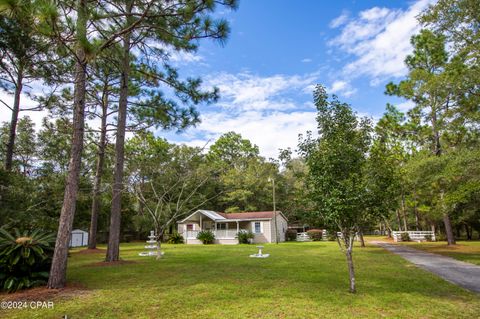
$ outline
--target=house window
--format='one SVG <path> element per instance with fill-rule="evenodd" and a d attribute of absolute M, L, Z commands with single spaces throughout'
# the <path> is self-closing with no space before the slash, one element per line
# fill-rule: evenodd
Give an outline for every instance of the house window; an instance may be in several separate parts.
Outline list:
<path fill-rule="evenodd" d="M 255 222 L 254 225 L 254 232 L 257 233 L 261 233 L 261 222 Z"/>
<path fill-rule="evenodd" d="M 187 231 L 193 231 L 193 224 L 187 224 Z"/>
<path fill-rule="evenodd" d="M 217 230 L 226 230 L 227 228 L 227 224 L 225 223 L 218 223 L 217 226 Z"/>

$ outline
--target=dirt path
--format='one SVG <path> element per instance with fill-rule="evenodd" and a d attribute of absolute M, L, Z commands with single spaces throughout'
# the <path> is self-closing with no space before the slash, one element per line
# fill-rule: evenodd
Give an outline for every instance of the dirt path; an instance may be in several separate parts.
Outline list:
<path fill-rule="evenodd" d="M 418 250 L 413 248 L 397 244 L 393 244 L 385 242 L 371 241 L 372 244 L 375 244 L 400 256 L 421 268 L 422 268 L 437 275 L 445 280 L 462 287 L 473 292 L 480 293 L 480 266 L 456 260 L 452 258 Z"/>

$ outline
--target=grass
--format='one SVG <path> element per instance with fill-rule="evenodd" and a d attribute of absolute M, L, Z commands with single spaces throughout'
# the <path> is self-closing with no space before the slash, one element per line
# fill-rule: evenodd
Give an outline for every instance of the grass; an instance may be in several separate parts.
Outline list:
<path fill-rule="evenodd" d="M 277 245 L 265 245 L 264 252 L 272 254 L 269 259 L 249 259 L 248 254 L 256 252 L 255 246 L 244 245 L 222 246 L 165 245 L 165 258 L 159 261 L 146 257 L 139 257 L 143 244 L 121 244 L 121 254 L 123 259 L 137 262 L 114 266 L 95 267 L 91 265 L 102 260 L 103 254 L 80 254 L 73 252 L 69 260 L 68 277 L 69 282 L 85 286 L 87 293 L 54 299 L 54 309 L 34 310 L 14 310 L 0 311 L 0 318 L 59 318 L 65 314 L 70 318 L 303 318 L 444 318 L 476 318 L 480 312 L 480 297 L 451 284 L 408 263 L 399 257 L 377 247 L 355 248 L 354 255 L 357 273 L 357 294 L 348 294 L 348 274 L 345 259 L 335 242 L 313 242 L 309 243 L 284 243 Z"/>
<path fill-rule="evenodd" d="M 414 242 L 407 242 L 402 244 L 433 253 L 435 253 L 447 256 L 463 261 L 475 264 L 480 266 L 480 241 L 458 241 L 456 245 L 452 246 L 448 246 L 445 242 L 424 242 L 420 243 Z"/>

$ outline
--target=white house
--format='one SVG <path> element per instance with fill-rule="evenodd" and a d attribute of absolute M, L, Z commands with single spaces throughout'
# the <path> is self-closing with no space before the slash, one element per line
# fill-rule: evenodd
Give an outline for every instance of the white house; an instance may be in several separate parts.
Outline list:
<path fill-rule="evenodd" d="M 238 244 L 237 233 L 242 230 L 250 231 L 254 233 L 253 243 L 266 243 L 275 242 L 277 235 L 280 242 L 285 241 L 285 232 L 287 229 L 287 218 L 278 210 L 275 214 L 273 211 L 257 212 L 231 213 L 223 213 L 207 210 L 198 210 L 182 220 L 178 222 L 178 232 L 182 234 L 187 244 L 201 244 L 200 240 L 196 239 L 198 233 L 202 230 L 209 230 L 215 233 L 215 243 L 222 244 Z"/>

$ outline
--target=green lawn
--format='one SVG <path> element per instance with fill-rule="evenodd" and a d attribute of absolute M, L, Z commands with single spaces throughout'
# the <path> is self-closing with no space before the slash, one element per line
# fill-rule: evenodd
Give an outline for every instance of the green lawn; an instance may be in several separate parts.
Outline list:
<path fill-rule="evenodd" d="M 480 241 L 458 241 L 456 245 L 452 246 L 448 246 L 445 242 L 426 242 L 418 243 L 414 242 L 402 243 L 403 244 L 419 249 L 434 253 L 445 255 L 462 261 L 469 262 L 475 264 L 480 265 Z"/>
<path fill-rule="evenodd" d="M 137 256 L 144 244 L 125 244 L 121 246 L 123 258 L 137 263 L 103 267 L 93 267 L 88 265 L 102 260 L 103 256 L 72 253 L 69 261 L 68 282 L 85 286 L 87 291 L 75 296 L 57 297 L 53 310 L 11 310 L 0 312 L 0 318 L 58 318 L 66 314 L 71 318 L 350 318 L 476 318 L 480 312 L 480 296 L 463 290 L 411 265 L 399 257 L 376 247 L 355 248 L 358 293 L 354 295 L 348 293 L 348 277 L 345 259 L 334 242 L 315 242 L 311 243 L 285 243 L 277 245 L 266 245 L 264 252 L 272 254 L 269 259 L 249 259 L 248 254 L 256 252 L 255 246 L 242 245 L 230 246 L 211 245 L 207 246 L 165 245 L 165 258 L 161 261 Z"/>

